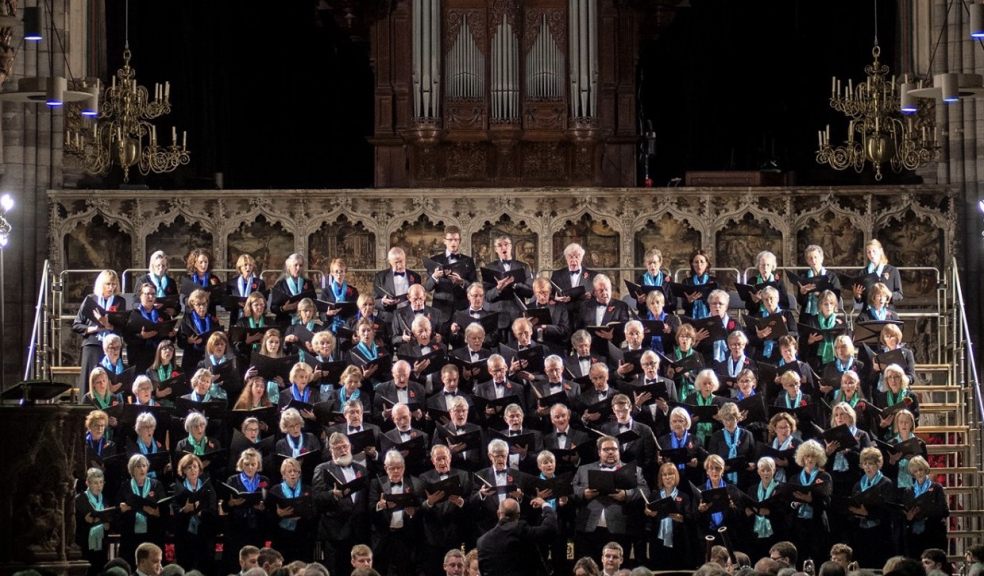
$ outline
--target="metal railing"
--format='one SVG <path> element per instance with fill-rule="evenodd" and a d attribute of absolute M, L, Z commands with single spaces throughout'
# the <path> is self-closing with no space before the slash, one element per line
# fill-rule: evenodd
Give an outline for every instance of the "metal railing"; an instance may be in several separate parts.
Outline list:
<path fill-rule="evenodd" d="M 950 272 L 954 321 L 952 328 L 953 332 L 951 365 L 956 382 L 973 395 L 974 401 L 967 414 L 975 440 L 972 444 L 977 448 L 970 453 L 974 456 L 973 466 L 980 471 L 984 471 L 984 402 L 978 377 L 975 352 L 966 312 L 966 305 L 963 294 L 960 276 L 955 258 L 951 261 Z"/>
<path fill-rule="evenodd" d="M 48 332 L 45 328 L 49 309 L 51 290 L 51 273 L 50 262 L 46 259 L 43 265 L 41 282 L 39 287 L 31 335 L 28 347 L 23 380 L 42 379 L 50 379 L 50 374 L 48 370 L 50 362 L 46 361 L 48 346 Z"/>

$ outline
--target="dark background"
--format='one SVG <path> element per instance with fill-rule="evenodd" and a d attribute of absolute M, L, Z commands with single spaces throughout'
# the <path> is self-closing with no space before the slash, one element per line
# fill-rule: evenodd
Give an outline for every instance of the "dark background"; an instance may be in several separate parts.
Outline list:
<path fill-rule="evenodd" d="M 148 177 L 145 182 L 154 188 L 214 187 L 214 174 L 222 171 L 226 188 L 327 188 L 372 186 L 372 146 L 373 83 L 367 42 L 353 40 L 310 0 L 269 3 L 189 0 L 141 0 L 130 3 L 130 44 L 139 83 L 152 89 L 154 82 L 170 81 L 173 113 L 157 123 L 159 132 L 169 138 L 171 123 L 188 132 L 192 163 L 172 174 Z M 853 184 L 873 182 L 871 173 L 838 172 L 816 165 L 817 130 L 831 123 L 832 140 L 846 139 L 846 119 L 828 108 L 831 75 L 863 81 L 865 64 L 870 63 L 874 28 L 874 0 L 767 0 L 738 2 L 692 0 L 662 33 L 645 28 L 638 60 L 640 135 L 648 119 L 656 136 L 656 154 L 651 171 L 658 187 L 689 170 L 756 170 L 770 162 L 795 173 L 798 184 Z M 896 40 L 896 3 L 883 0 L 879 5 L 879 36 L 883 61 L 901 78 Z M 107 1 L 108 67 L 113 72 L 122 64 L 124 1 Z M 888 174 L 884 183 L 910 181 L 914 177 Z"/>

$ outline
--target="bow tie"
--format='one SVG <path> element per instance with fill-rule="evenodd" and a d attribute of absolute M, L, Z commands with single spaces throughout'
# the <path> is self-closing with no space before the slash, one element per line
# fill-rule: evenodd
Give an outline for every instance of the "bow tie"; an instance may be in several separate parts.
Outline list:
<path fill-rule="evenodd" d="M 426 311 L 424 309 L 421 309 L 417 310 L 413 310 L 413 312 L 416 316 L 418 314 L 422 314 Z"/>
<path fill-rule="evenodd" d="M 580 275 L 581 271 L 579 268 L 578 270 L 570 271 L 569 269 L 569 274 L 573 276 L 574 275 Z"/>
<path fill-rule="evenodd" d="M 505 382 L 494 382 L 494 385 L 497 387 L 503 387 L 505 386 Z"/>
<path fill-rule="evenodd" d="M 659 381 L 655 379 L 651 380 L 647 379 L 644 381 L 645 385 L 653 385 L 658 383 Z"/>
<path fill-rule="evenodd" d="M 402 488 L 403 484 L 402 482 L 397 482 L 399 483 L 391 483 L 391 488 Z"/>
<path fill-rule="evenodd" d="M 604 470 L 612 471 L 616 470 L 616 466 L 612 465 L 601 465 L 599 469 Z"/>
<path fill-rule="evenodd" d="M 497 476 L 500 475 L 506 475 L 507 471 L 505 470 L 496 470 L 495 473 Z"/>
<path fill-rule="evenodd" d="M 578 361 L 581 362 L 586 361 L 590 361 L 592 357 L 588 356 L 578 356 Z"/>
<path fill-rule="evenodd" d="M 619 427 L 619 432 L 625 432 L 630 430 L 631 426 L 627 424 L 620 424 Z"/>
<path fill-rule="evenodd" d="M 560 438 L 566 438 L 567 434 L 566 432 L 559 432 L 559 430 L 556 434 L 557 437 Z"/>
<path fill-rule="evenodd" d="M 518 436 L 523 432 L 515 430 L 514 430 L 510 430 L 509 433 L 510 436 Z"/>
<path fill-rule="evenodd" d="M 608 306 L 608 303 L 596 302 L 596 307 L 604 307 Z"/>
<path fill-rule="evenodd" d="M 349 428 L 349 434 L 358 433 L 362 431 L 362 428 L 360 427 L 358 428 Z"/>
<path fill-rule="evenodd" d="M 393 272 L 393 275 L 394 277 L 399 276 L 401 277 L 406 276 L 406 272 Z"/>
<path fill-rule="evenodd" d="M 457 394 L 456 392 L 446 391 L 443 393 L 447 396 L 455 397 Z"/>
<path fill-rule="evenodd" d="M 339 465 L 339 469 L 343 471 L 349 471 L 353 469 L 352 465 L 351 464 L 347 466 L 345 466 Z"/>

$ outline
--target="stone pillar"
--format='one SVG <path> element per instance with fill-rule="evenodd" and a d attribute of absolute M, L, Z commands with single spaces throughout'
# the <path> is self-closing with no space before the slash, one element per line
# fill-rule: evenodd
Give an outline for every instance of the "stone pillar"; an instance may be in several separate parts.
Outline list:
<path fill-rule="evenodd" d="M 0 406 L 0 434 L 11 440 L 0 444 L 0 460 L 3 464 L 5 488 L 0 491 L 0 524 L 7 528 L 7 536 L 0 540 L 0 576 L 29 567 L 59 575 L 84 574 L 88 564 L 81 559 L 80 551 L 74 542 L 74 473 L 77 469 L 76 460 L 81 461 L 82 434 L 85 415 L 91 410 L 86 406 L 42 405 L 33 407 Z"/>

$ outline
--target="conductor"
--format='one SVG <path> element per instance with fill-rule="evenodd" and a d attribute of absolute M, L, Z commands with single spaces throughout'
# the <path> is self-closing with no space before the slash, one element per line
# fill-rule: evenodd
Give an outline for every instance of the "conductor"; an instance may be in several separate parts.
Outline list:
<path fill-rule="evenodd" d="M 556 513 L 550 505 L 545 502 L 542 508 L 542 523 L 538 526 L 532 526 L 520 518 L 520 505 L 515 499 L 507 498 L 498 506 L 498 522 L 496 526 L 478 539 L 477 545 L 478 549 L 479 568 L 483 576 L 532 576 L 546 573 L 546 564 L 540 553 L 538 544 L 547 544 L 557 531 L 557 520 Z"/>

